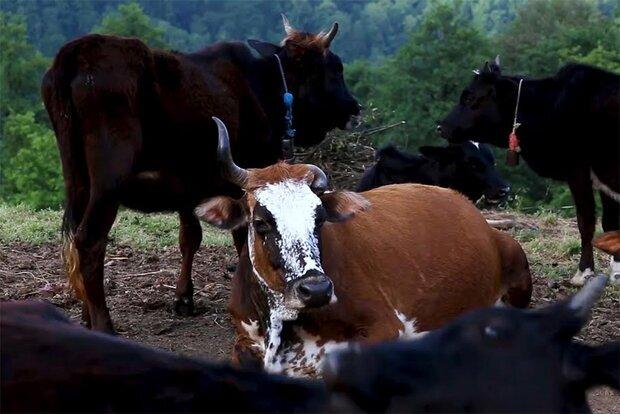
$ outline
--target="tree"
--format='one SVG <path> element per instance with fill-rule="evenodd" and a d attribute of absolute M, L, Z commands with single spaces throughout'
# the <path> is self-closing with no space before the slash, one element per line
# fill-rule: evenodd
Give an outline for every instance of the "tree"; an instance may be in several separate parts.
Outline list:
<path fill-rule="evenodd" d="M 27 27 L 23 16 L 0 12 L 0 124 L 4 117 L 8 115 L 9 111 L 22 111 L 36 107 L 41 111 L 40 96 L 40 81 L 48 62 L 39 52 L 34 49 L 27 39 Z"/>
<path fill-rule="evenodd" d="M 472 69 L 478 67 L 483 58 L 489 56 L 489 40 L 468 21 L 464 20 L 459 10 L 459 4 L 434 3 L 425 13 L 420 24 L 411 34 L 408 41 L 397 53 L 395 57 L 376 70 L 374 74 L 367 78 L 372 84 L 356 83 L 356 92 L 366 87 L 373 91 L 367 97 L 384 113 L 383 122 L 394 122 L 405 120 L 408 124 L 382 136 L 382 141 L 395 140 L 412 149 L 421 144 L 441 142 L 435 132 L 436 122 L 446 114 L 457 99 L 461 90 L 470 78 Z M 355 75 L 360 79 L 365 78 L 359 74 Z"/>
<path fill-rule="evenodd" d="M 99 25 L 94 27 L 92 32 L 104 34 L 113 34 L 121 36 L 133 37 L 138 38 L 151 47 L 164 48 L 168 47 L 164 40 L 164 29 L 152 21 L 143 11 L 142 7 L 136 3 L 120 4 L 116 11 L 106 14 Z"/>
<path fill-rule="evenodd" d="M 12 114 L 7 117 L 3 128 L 4 144 L 16 143 L 20 142 L 20 146 L 11 158 L 2 158 L 3 174 L 0 190 L 0 195 L 5 200 L 15 203 L 24 203 L 34 208 L 45 208 L 50 207 L 57 208 L 61 205 L 63 197 L 63 188 L 59 157 L 53 133 L 49 128 L 36 122 L 32 111 L 19 114 Z M 3 145 L 0 150 L 4 150 Z"/>

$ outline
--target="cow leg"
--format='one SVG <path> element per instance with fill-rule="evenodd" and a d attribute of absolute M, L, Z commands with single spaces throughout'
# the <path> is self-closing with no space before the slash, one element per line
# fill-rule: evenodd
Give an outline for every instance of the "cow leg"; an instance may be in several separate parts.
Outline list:
<path fill-rule="evenodd" d="M 104 198 L 91 197 L 83 218 L 76 232 L 75 239 L 75 244 L 80 260 L 79 266 L 83 281 L 85 300 L 85 308 L 82 316 L 90 318 L 89 326 L 93 329 L 110 333 L 114 333 L 109 311 L 106 305 L 103 282 L 104 270 L 104 260 L 108 234 L 115 219 L 118 209 L 118 201 Z"/>
<path fill-rule="evenodd" d="M 200 246 L 202 238 L 202 229 L 198 220 L 191 211 L 183 211 L 179 213 L 180 223 L 179 243 L 182 256 L 182 260 L 181 271 L 177 281 L 174 307 L 176 314 L 183 316 L 190 316 L 194 313 L 193 290 L 193 284 L 191 274 L 194 256 Z"/>
<path fill-rule="evenodd" d="M 590 176 L 588 170 L 583 170 L 569 180 L 568 184 L 572 194 L 576 209 L 577 219 L 581 240 L 581 255 L 578 270 L 571 280 L 571 284 L 578 286 L 582 286 L 588 278 L 593 275 L 594 265 L 592 240 L 594 234 L 596 221 L 594 196 Z"/>
<path fill-rule="evenodd" d="M 620 230 L 620 204 L 601 191 L 600 194 L 603 210 L 602 225 L 604 232 Z M 610 265 L 611 269 L 610 283 L 615 284 L 620 284 L 620 252 L 612 256 Z"/>

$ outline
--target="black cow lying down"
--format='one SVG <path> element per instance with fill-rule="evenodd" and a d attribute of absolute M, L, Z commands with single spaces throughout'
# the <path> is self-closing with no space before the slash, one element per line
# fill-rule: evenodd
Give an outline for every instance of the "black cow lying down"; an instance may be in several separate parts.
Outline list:
<path fill-rule="evenodd" d="M 456 190 L 475 202 L 483 197 L 488 203 L 496 203 L 502 200 L 509 192 L 510 188 L 496 169 L 494 156 L 487 145 L 467 141 L 461 144 L 442 147 L 423 146 L 419 148 L 420 155 L 410 154 L 399 150 L 392 143 L 378 150 L 375 155 L 375 164 L 366 170 L 355 190 L 359 192 L 390 184 L 405 183 L 416 183 L 439 186 Z"/>
<path fill-rule="evenodd" d="M 603 291 L 609 277 L 601 275 L 593 279 L 577 294 L 567 301 L 536 310 L 523 310 L 507 307 L 482 309 L 466 314 L 443 328 L 429 333 L 415 341 L 384 343 L 365 350 L 355 349 L 343 351 L 328 356 L 324 370 L 326 382 L 334 401 L 340 395 L 369 411 L 410 412 L 486 412 L 557 413 L 590 412 L 585 393 L 592 386 L 606 385 L 620 390 L 620 341 L 600 346 L 589 346 L 571 340 L 589 318 L 591 308 Z"/>
<path fill-rule="evenodd" d="M 476 311 L 416 340 L 389 343 L 334 354 L 328 357 L 325 383 L 298 380 L 257 372 L 242 371 L 227 366 L 211 364 L 142 346 L 127 340 L 87 330 L 72 323 L 52 305 L 39 302 L 0 303 L 1 327 L 1 407 L 3 412 L 29 411 L 48 412 L 326 412 L 340 411 L 450 412 L 588 412 L 585 391 L 595 385 L 607 385 L 619 389 L 620 342 L 592 347 L 571 340 L 587 320 L 591 308 L 603 290 L 608 277 L 600 276 L 590 282 L 570 300 L 543 309 L 526 311 L 509 308 L 492 308 Z"/>
<path fill-rule="evenodd" d="M 318 412 L 325 405 L 326 395 L 322 385 L 256 372 L 241 371 L 228 366 L 211 364 L 143 346 L 128 340 L 88 330 L 72 322 L 55 307 L 43 302 L 14 302 L 0 304 L 1 318 L 1 412 L 262 412 Z"/>

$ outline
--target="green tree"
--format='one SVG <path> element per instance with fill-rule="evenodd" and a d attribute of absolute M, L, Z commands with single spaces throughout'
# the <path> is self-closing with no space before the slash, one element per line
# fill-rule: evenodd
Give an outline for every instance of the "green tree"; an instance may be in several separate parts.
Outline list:
<path fill-rule="evenodd" d="M 47 127 L 36 122 L 33 111 L 22 113 L 14 113 L 6 117 L 3 129 L 4 140 L 3 144 L 21 143 L 19 148 L 11 158 L 3 158 L 1 162 L 3 176 L 0 187 L 0 196 L 7 201 L 17 203 L 24 203 L 34 208 L 60 207 L 63 197 L 62 190 L 63 186 L 58 152 L 53 132 Z M 3 151 L 6 145 L 1 145 L 0 151 Z"/>
<path fill-rule="evenodd" d="M 152 21 L 151 18 L 144 13 L 142 7 L 136 3 L 120 4 L 116 10 L 105 15 L 100 24 L 94 27 L 92 32 L 104 34 L 113 34 L 122 36 L 139 38 L 151 47 L 164 48 L 168 47 L 164 40 L 164 29 Z"/>
<path fill-rule="evenodd" d="M 40 81 L 48 62 L 41 54 L 32 47 L 27 38 L 27 27 L 23 16 L 0 12 L 0 124 L 10 110 L 21 111 L 38 107 L 37 111 L 42 109 L 40 102 Z"/>
<path fill-rule="evenodd" d="M 468 21 L 464 20 L 459 10 L 460 4 L 435 3 L 425 11 L 420 24 L 411 34 L 406 44 L 397 52 L 396 56 L 378 69 L 369 69 L 375 71 L 369 76 L 354 72 L 355 77 L 364 81 L 356 81 L 355 89 L 364 93 L 364 88 L 372 90 L 365 95 L 379 110 L 384 112 L 383 122 L 394 122 L 405 120 L 408 124 L 382 136 L 382 141 L 395 140 L 407 147 L 413 148 L 421 144 L 441 142 L 435 132 L 436 121 L 444 116 L 456 101 L 461 90 L 471 77 L 471 71 L 480 65 L 480 61 L 489 55 L 489 40 Z M 359 66 L 354 68 L 359 72 Z"/>

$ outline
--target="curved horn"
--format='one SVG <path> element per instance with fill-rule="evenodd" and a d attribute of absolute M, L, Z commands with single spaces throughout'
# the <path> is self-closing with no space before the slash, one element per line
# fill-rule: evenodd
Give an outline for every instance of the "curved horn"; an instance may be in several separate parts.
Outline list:
<path fill-rule="evenodd" d="M 577 317 L 583 320 L 587 319 L 592 308 L 602 294 L 608 281 L 608 276 L 602 274 L 595 277 L 591 280 L 568 301 L 568 306 L 574 313 Z"/>
<path fill-rule="evenodd" d="M 313 173 L 314 177 L 312 182 L 310 185 L 311 190 L 315 193 L 319 195 L 323 194 L 328 188 L 328 179 L 325 173 L 318 167 L 314 165 L 310 164 L 306 164 L 307 168 Z"/>
<path fill-rule="evenodd" d="M 330 30 L 322 36 L 323 42 L 325 48 L 329 48 L 338 31 L 339 26 L 337 22 L 334 22 Z"/>
<path fill-rule="evenodd" d="M 236 165 L 232 158 L 228 132 L 224 123 L 218 117 L 212 117 L 218 128 L 218 137 L 217 160 L 221 170 L 222 175 L 232 183 L 243 188 L 247 181 L 249 175 L 248 171 Z"/>
<path fill-rule="evenodd" d="M 288 19 L 284 13 L 281 14 L 284 28 L 286 35 L 290 35 L 294 33 L 295 30 L 294 29 L 291 25 Z"/>

